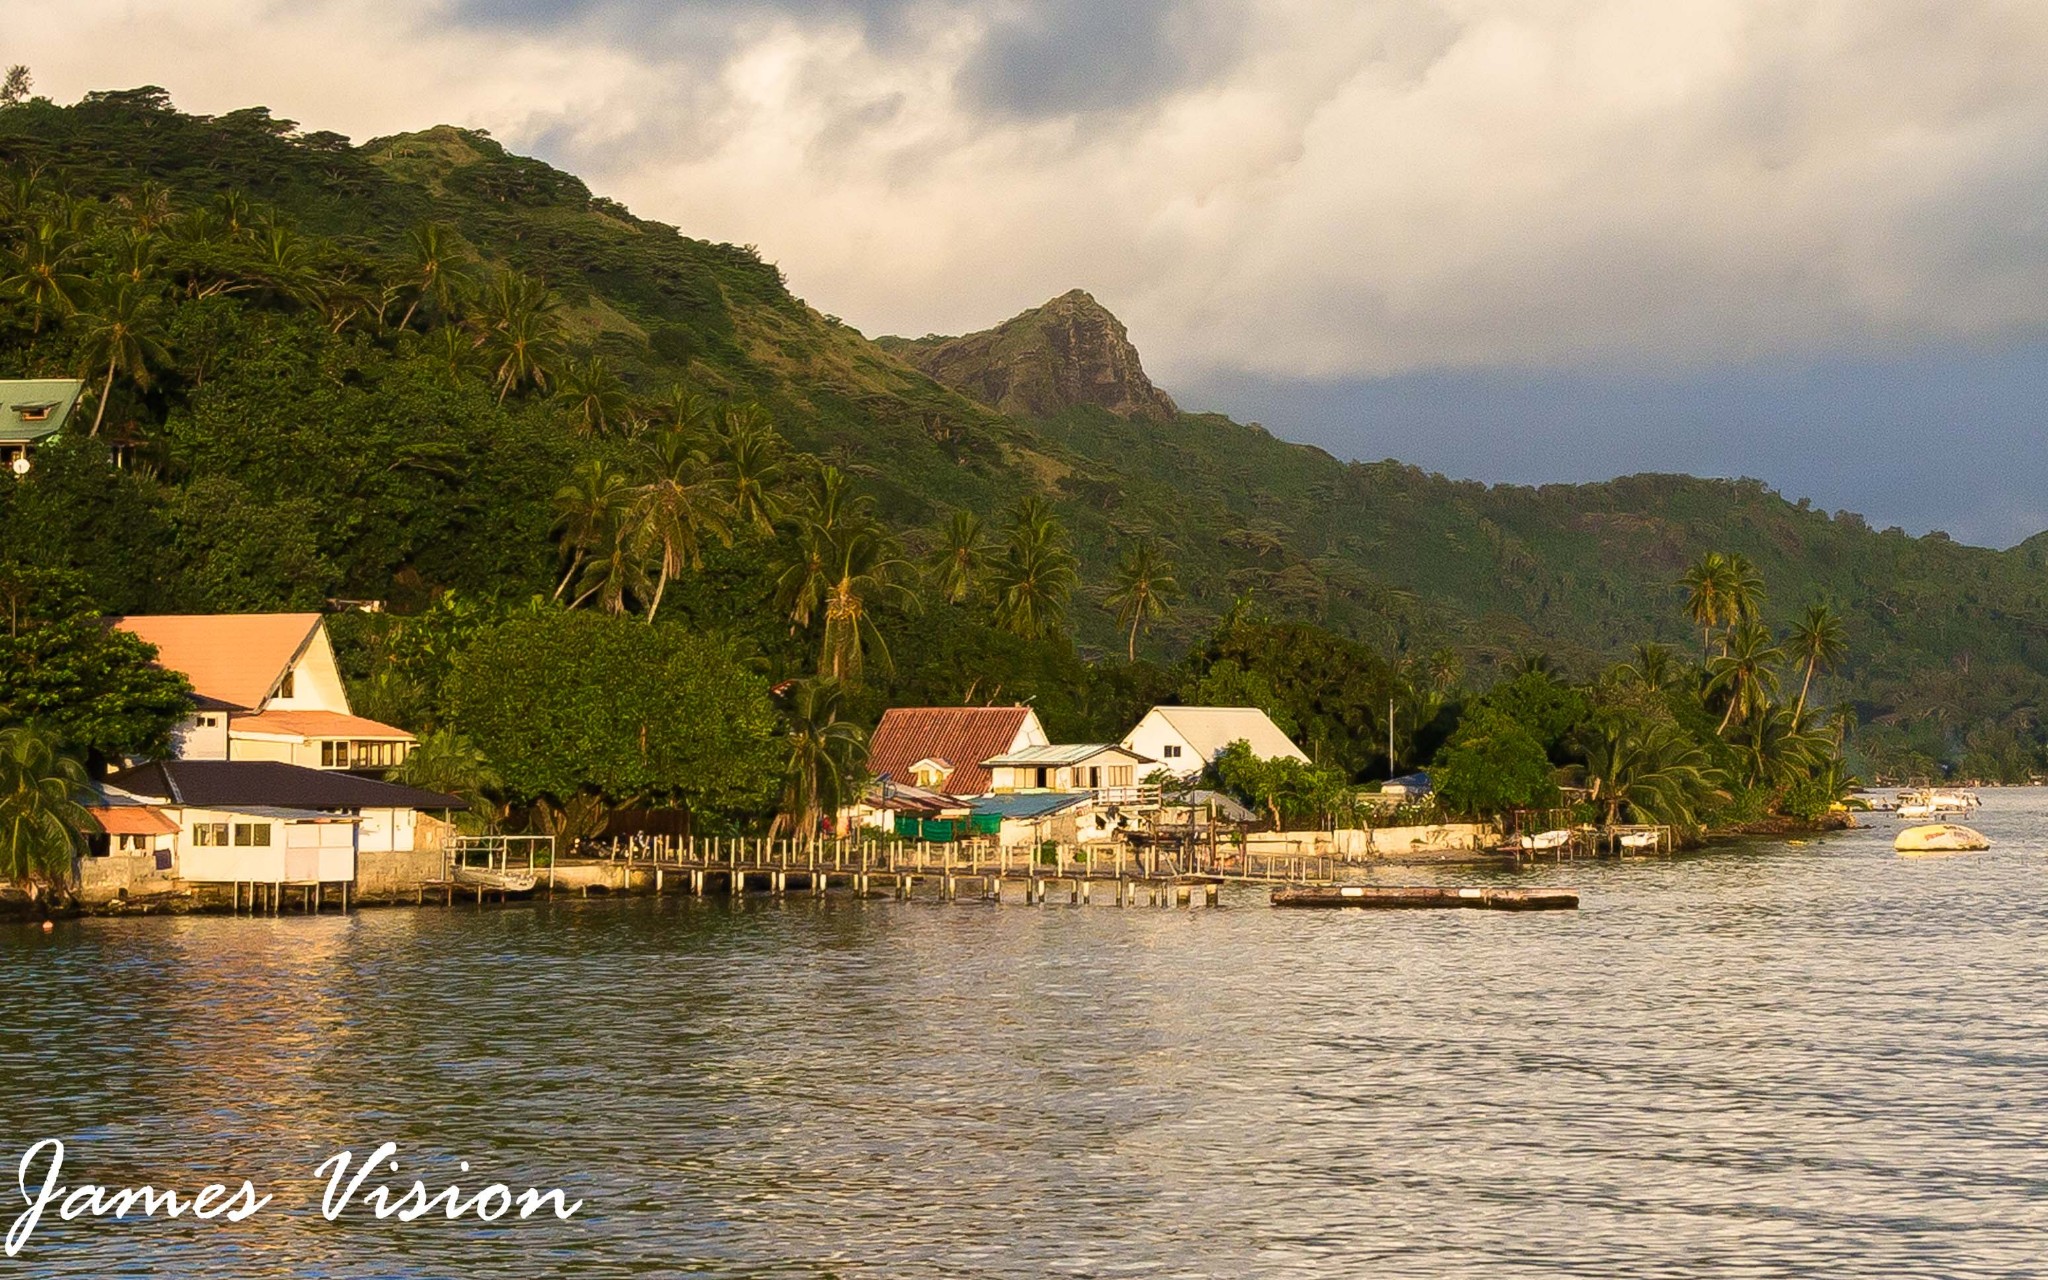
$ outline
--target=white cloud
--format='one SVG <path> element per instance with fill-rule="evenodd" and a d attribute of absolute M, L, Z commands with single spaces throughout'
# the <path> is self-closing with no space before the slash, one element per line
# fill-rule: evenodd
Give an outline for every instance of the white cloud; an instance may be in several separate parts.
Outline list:
<path fill-rule="evenodd" d="M 596 4 L 567 13 L 540 2 L 514 24 L 388 0 L 250 7 L 221 0 L 80 0 L 58 24 L 4 3 L 16 50 L 52 96 L 158 82 L 189 109 L 214 111 L 261 102 L 308 125 L 364 136 L 445 121 L 483 125 L 511 145 L 536 145 L 603 191 L 696 234 L 760 244 L 811 301 L 874 333 L 975 328 L 1078 284 L 1121 312 L 1160 371 L 1235 368 L 1282 376 L 1368 375 L 1439 366 L 1513 368 L 1676 366 L 2003 337 L 2038 330 L 2048 308 L 2048 153 L 2048 5 L 2008 0 L 1328 0 L 1215 0 L 1198 23 L 1051 23 L 1079 5 L 1045 9 L 995 92 L 981 78 L 1028 6 L 994 0 L 908 0 L 898 5 L 702 4 L 678 19 L 675 5 Z M 1057 75 L 1034 105 L 1030 71 L 1066 40 L 1077 65 L 1130 81 L 1100 95 Z M 1102 43 L 1180 40 L 1169 59 Z"/>

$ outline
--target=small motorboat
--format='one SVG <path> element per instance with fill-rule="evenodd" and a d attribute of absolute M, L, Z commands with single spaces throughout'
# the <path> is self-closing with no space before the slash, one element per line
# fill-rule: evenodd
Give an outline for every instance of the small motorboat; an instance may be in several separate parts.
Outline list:
<path fill-rule="evenodd" d="M 515 871 L 463 866 L 456 866 L 453 873 L 454 881 L 466 886 L 504 893 L 525 893 L 533 891 L 537 884 L 537 876 L 529 871 Z"/>
<path fill-rule="evenodd" d="M 1518 844 L 1521 850 L 1531 852 L 1552 851 L 1562 848 L 1570 839 L 1570 831 L 1566 829 L 1557 829 L 1520 837 Z"/>
<path fill-rule="evenodd" d="M 1986 837 L 1973 829 L 1953 823 L 1937 823 L 1906 828 L 1900 832 L 1895 841 L 1895 850 L 1902 854 L 1941 854 L 1975 852 L 1989 850 L 1990 843 Z"/>
<path fill-rule="evenodd" d="M 1625 850 L 1637 852 L 1655 848 L 1660 840 L 1657 832 L 1627 832 L 1619 837 L 1618 843 Z"/>

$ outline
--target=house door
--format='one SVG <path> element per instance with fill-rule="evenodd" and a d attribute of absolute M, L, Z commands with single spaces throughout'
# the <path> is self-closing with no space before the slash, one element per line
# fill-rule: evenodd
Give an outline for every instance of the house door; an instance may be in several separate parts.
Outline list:
<path fill-rule="evenodd" d="M 314 881 L 319 878 L 320 845 L 322 829 L 320 824 L 308 822 L 297 822 L 285 824 L 286 844 L 284 863 L 284 878 L 294 882 Z"/>

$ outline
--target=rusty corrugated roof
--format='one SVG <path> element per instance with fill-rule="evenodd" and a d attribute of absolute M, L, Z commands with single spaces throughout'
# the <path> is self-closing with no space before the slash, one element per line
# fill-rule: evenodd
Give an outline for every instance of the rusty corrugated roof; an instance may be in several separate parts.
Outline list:
<path fill-rule="evenodd" d="M 910 783 L 910 766 L 930 757 L 958 763 L 943 784 L 943 791 L 956 796 L 972 796 L 988 791 L 991 773 L 978 762 L 1009 752 L 1028 723 L 1035 725 L 1035 713 L 1027 706 L 1002 707 L 952 707 L 896 708 L 886 711 L 870 739 L 869 768 L 874 775 Z"/>

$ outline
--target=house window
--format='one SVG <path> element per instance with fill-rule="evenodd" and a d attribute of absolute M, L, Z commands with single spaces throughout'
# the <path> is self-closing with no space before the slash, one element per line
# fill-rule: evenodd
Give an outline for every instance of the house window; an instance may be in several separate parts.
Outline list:
<path fill-rule="evenodd" d="M 1107 769 L 1108 779 L 1108 786 L 1113 787 L 1128 787 L 1132 785 L 1133 773 L 1133 766 L 1111 766 Z"/>
<path fill-rule="evenodd" d="M 207 729 L 217 728 L 219 724 L 219 717 L 211 715 L 201 715 L 196 718 L 196 724 L 198 728 Z"/>
<path fill-rule="evenodd" d="M 392 741 L 359 741 L 354 744 L 353 757 L 355 768 L 385 768 L 394 767 L 403 761 L 406 744 Z"/>
<path fill-rule="evenodd" d="M 53 403 L 43 405 L 24 405 L 18 407 L 20 419 L 25 422 L 39 422 L 48 420 L 54 408 Z"/>
<path fill-rule="evenodd" d="M 1180 758 L 1182 754 L 1182 747 L 1178 744 L 1168 744 L 1163 747 L 1163 758 L 1170 759 Z"/>
<path fill-rule="evenodd" d="M 147 841 L 148 837 L 134 834 L 122 834 L 119 838 L 119 850 L 125 854 L 143 853 L 148 851 Z"/>
<path fill-rule="evenodd" d="M 229 823 L 194 823 L 192 830 L 192 842 L 197 847 L 227 847 L 229 842 Z"/>
<path fill-rule="evenodd" d="M 295 679 L 295 670 L 288 670 L 284 675 L 278 688 L 277 697 L 288 699 L 294 697 Z"/>
<path fill-rule="evenodd" d="M 235 823 L 233 829 L 233 844 L 238 847 L 269 847 L 271 843 L 271 823 Z"/>

